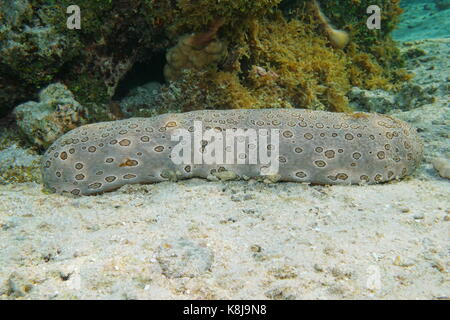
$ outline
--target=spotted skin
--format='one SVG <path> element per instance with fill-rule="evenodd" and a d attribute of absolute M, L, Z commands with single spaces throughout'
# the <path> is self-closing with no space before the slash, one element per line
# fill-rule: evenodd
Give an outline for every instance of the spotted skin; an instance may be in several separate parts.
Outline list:
<path fill-rule="evenodd" d="M 261 164 L 240 164 L 236 165 L 212 164 L 174 164 L 171 160 L 171 151 L 179 142 L 171 140 L 172 131 L 181 128 L 193 133 L 194 121 L 203 121 L 203 130 L 214 128 L 219 131 L 236 128 L 249 129 L 279 129 L 279 162 L 278 181 L 303 182 L 318 184 L 374 184 L 402 178 L 412 173 L 422 158 L 423 145 L 415 130 L 406 123 L 388 116 L 362 113 L 356 115 L 293 109 L 263 109 L 255 110 L 196 111 L 187 113 L 161 115 L 151 118 L 138 118 L 86 125 L 73 130 L 61 137 L 48 149 L 43 158 L 42 169 L 44 183 L 47 189 L 54 192 L 78 195 L 90 195 L 114 190 L 126 184 L 153 183 L 174 179 L 203 178 L 220 171 L 232 171 L 240 177 L 261 177 Z"/>

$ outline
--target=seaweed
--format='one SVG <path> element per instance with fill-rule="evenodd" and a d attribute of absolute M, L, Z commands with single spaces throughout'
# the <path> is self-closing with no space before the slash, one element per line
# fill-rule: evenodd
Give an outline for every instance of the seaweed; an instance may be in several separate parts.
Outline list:
<path fill-rule="evenodd" d="M 203 108 L 243 108 L 288 107 L 345 111 L 349 109 L 346 94 L 350 87 L 395 89 L 399 84 L 411 77 L 402 69 L 403 59 L 390 36 L 401 13 L 398 0 L 370 0 L 321 1 L 322 12 L 337 29 L 350 35 L 350 43 L 344 47 L 333 45 L 323 19 L 314 11 L 311 0 L 223 0 L 219 1 L 123 0 L 19 0 L 2 4 L 0 11 L 6 18 L 6 26 L 0 27 L 0 43 L 17 43 L 13 46 L 0 45 L 0 103 L 2 111 L 11 110 L 16 104 L 36 98 L 38 92 L 49 84 L 57 82 L 64 83 L 82 105 L 91 105 L 90 120 L 107 119 L 107 110 L 119 82 L 137 62 L 150 61 L 153 55 L 169 49 L 182 37 L 193 33 L 195 42 L 209 41 L 212 36 L 225 45 L 227 54 L 223 61 L 212 61 L 211 65 L 200 70 L 187 70 L 174 79 L 172 87 L 186 88 L 186 101 L 174 101 L 176 90 L 163 90 L 161 100 L 174 104 L 161 106 L 160 110 L 174 110 L 173 105 L 180 105 L 182 111 Z M 81 7 L 83 20 L 81 30 L 68 30 L 66 26 L 66 6 L 75 4 Z M 380 5 L 383 13 L 381 30 L 367 30 L 367 5 Z"/>

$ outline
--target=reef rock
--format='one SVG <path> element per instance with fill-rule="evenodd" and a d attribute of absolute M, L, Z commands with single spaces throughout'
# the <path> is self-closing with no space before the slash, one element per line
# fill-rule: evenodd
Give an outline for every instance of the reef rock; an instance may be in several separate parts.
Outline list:
<path fill-rule="evenodd" d="M 127 116 L 132 116 L 136 117 L 143 116 L 150 116 L 155 115 L 155 109 L 157 109 L 156 103 L 156 99 L 161 89 L 161 84 L 157 82 L 150 82 L 135 88 L 126 97 L 121 100 L 120 105 L 121 112 Z"/>
<path fill-rule="evenodd" d="M 349 91 L 348 96 L 350 101 L 350 105 L 356 110 L 382 113 L 386 113 L 394 109 L 409 110 L 434 102 L 435 98 L 431 94 L 437 89 L 434 87 L 424 86 L 411 82 L 403 85 L 398 92 L 387 91 L 382 89 L 372 90 L 367 90 L 356 87 L 354 87 Z"/>
<path fill-rule="evenodd" d="M 18 0 L 16 1 L 1 1 L 0 6 L 0 17 L 2 22 L 0 26 L 0 108 L 2 113 L 18 102 L 25 101 L 33 96 L 37 87 L 47 84 L 54 76 L 62 65 L 73 57 L 73 53 L 67 52 L 72 44 L 63 33 L 58 32 L 57 28 L 49 21 L 51 15 L 45 5 L 34 8 L 30 0 Z"/>
<path fill-rule="evenodd" d="M 31 149 L 25 149 L 18 147 L 15 143 L 9 147 L 3 150 L 0 150 L 0 185 L 13 182 L 17 183 L 28 182 L 40 182 L 41 180 L 40 165 L 41 157 L 33 152 Z"/>
<path fill-rule="evenodd" d="M 225 44 L 218 40 L 211 41 L 206 44 L 201 43 L 201 40 L 197 40 L 199 35 L 193 34 L 191 35 L 187 35 L 180 38 L 177 45 L 169 50 L 166 55 L 167 61 L 167 65 L 165 66 L 164 73 L 166 80 L 176 80 L 180 77 L 181 73 L 184 69 L 188 69 L 203 70 L 211 66 L 217 65 L 225 57 L 227 50 Z"/>
<path fill-rule="evenodd" d="M 31 101 L 20 105 L 15 108 L 14 112 L 20 131 L 34 144 L 40 147 L 45 148 L 54 142 L 61 135 L 79 126 L 87 123 L 86 117 L 87 113 L 81 104 L 77 102 L 72 94 L 64 84 L 56 83 L 49 86 L 41 91 L 39 95 L 39 102 Z"/>

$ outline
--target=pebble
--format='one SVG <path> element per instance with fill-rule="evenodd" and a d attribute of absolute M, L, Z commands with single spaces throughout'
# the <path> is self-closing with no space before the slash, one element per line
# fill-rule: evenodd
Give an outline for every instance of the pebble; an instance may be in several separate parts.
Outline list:
<path fill-rule="evenodd" d="M 244 195 L 233 195 L 231 196 L 231 200 L 235 202 L 246 201 L 255 199 L 255 195 L 251 194 L 246 194 Z"/>
<path fill-rule="evenodd" d="M 412 217 L 416 220 L 421 220 L 425 218 L 425 217 L 424 213 L 417 213 Z"/>
<path fill-rule="evenodd" d="M 314 267 L 314 270 L 318 272 L 322 272 L 324 271 L 323 267 L 317 264 L 314 264 L 313 269 Z"/>
<path fill-rule="evenodd" d="M 268 290 L 265 294 L 266 297 L 273 300 L 294 300 L 296 299 L 295 295 L 289 293 L 290 289 L 291 288 L 273 288 L 275 289 Z"/>
<path fill-rule="evenodd" d="M 215 178 L 216 177 L 222 181 L 230 181 L 235 180 L 240 177 L 234 172 L 232 171 L 221 171 L 223 172 L 218 172 L 214 173 Z"/>
<path fill-rule="evenodd" d="M 442 158 L 437 158 L 432 161 L 432 163 L 434 168 L 442 178 L 449 179 L 450 179 L 450 162 L 448 159 Z"/>

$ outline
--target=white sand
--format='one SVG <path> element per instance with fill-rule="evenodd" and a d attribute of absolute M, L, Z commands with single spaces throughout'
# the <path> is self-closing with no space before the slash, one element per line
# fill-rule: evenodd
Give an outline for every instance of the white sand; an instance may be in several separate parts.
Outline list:
<path fill-rule="evenodd" d="M 2 228 L 0 235 L 0 284 L 0 297 L 11 298 L 23 295 L 28 299 L 43 298 L 72 299 L 100 298 L 177 299 L 217 299 L 274 298 L 288 299 L 359 298 L 429 299 L 449 296 L 449 261 L 447 252 L 450 211 L 448 199 L 450 188 L 448 181 L 420 181 L 416 179 L 385 185 L 358 187 L 314 187 L 296 184 L 265 185 L 260 183 L 232 182 L 225 183 L 194 180 L 178 183 L 162 183 L 157 185 L 126 187 L 119 191 L 101 196 L 72 199 L 55 195 L 42 195 L 39 185 L 24 185 L 13 187 L 0 187 L 0 216 Z M 191 241 L 192 249 L 207 252 L 196 259 L 181 255 L 164 258 L 170 269 L 184 273 L 194 272 L 189 277 L 173 278 L 162 273 L 164 251 L 171 250 L 179 237 Z M 200 268 L 211 262 L 209 271 Z"/>

